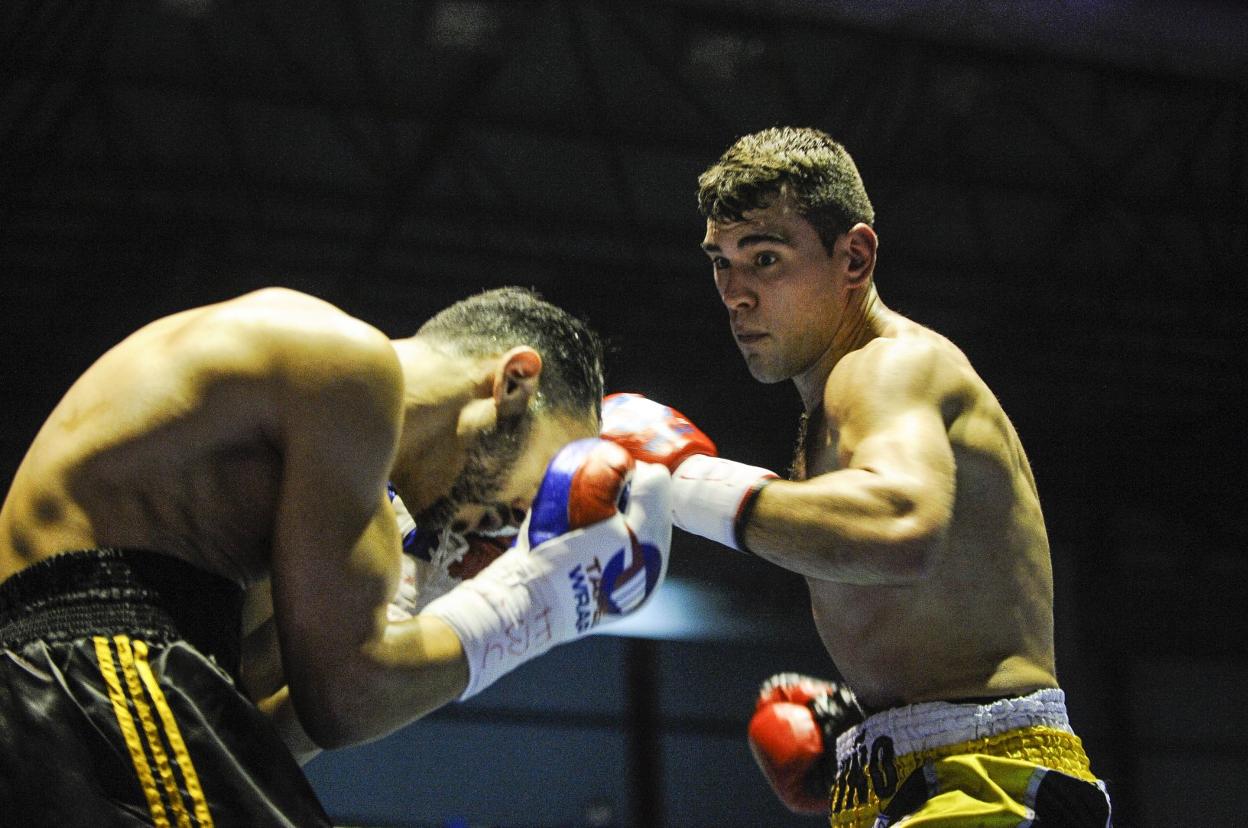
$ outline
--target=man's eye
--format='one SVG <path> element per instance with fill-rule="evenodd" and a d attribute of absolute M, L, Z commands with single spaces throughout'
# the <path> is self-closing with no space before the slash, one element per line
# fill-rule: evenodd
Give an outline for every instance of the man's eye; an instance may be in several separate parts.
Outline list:
<path fill-rule="evenodd" d="M 711 262 L 714 269 L 719 270 L 727 268 L 729 264 L 728 260 L 724 257 L 712 257 Z"/>
<path fill-rule="evenodd" d="M 755 264 L 758 266 L 767 266 L 772 265 L 778 262 L 778 256 L 771 252 L 760 252 L 755 259 Z"/>

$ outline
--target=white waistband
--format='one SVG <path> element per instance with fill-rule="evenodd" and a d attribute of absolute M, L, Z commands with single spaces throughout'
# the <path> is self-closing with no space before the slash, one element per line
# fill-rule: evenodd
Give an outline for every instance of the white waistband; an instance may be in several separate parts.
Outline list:
<path fill-rule="evenodd" d="M 891 738 L 896 756 L 901 756 L 984 738 L 1020 728 L 1041 726 L 1072 733 L 1067 716 L 1062 689 L 1041 689 L 1023 697 L 1003 699 L 986 704 L 959 704 L 947 702 L 922 703 L 886 710 L 868 717 L 865 721 L 841 734 L 837 740 L 838 761 L 845 759 L 856 750 L 856 745 L 872 745 L 881 735 Z"/>

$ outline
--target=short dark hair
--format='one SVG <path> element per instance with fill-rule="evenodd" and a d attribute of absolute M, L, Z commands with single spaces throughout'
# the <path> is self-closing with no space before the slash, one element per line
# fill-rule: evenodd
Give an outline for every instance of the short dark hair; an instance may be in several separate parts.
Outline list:
<path fill-rule="evenodd" d="M 424 323 L 415 334 L 470 356 L 487 356 L 503 353 L 516 346 L 529 345 L 542 356 L 543 368 L 539 383 L 540 402 L 555 411 L 577 417 L 591 413 L 599 419 L 604 390 L 602 342 L 596 333 L 584 322 L 543 299 L 534 291 L 519 287 L 505 287 L 482 292 L 449 306 Z"/>
<path fill-rule="evenodd" d="M 698 177 L 698 197 L 699 211 L 705 217 L 720 222 L 741 221 L 747 211 L 766 207 L 783 188 L 792 194 L 800 212 L 816 229 L 825 248 L 831 253 L 836 239 L 857 223 L 874 224 L 874 211 L 855 163 L 845 148 L 826 133 L 813 128 L 778 127 L 764 130 L 738 138 L 715 163 Z"/>

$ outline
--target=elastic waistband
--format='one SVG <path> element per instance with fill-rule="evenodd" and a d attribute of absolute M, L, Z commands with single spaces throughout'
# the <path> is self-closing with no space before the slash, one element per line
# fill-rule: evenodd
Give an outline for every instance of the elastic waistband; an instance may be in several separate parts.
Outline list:
<path fill-rule="evenodd" d="M 1000 699 L 986 704 L 959 704 L 947 702 L 931 702 L 890 709 L 873 715 L 838 736 L 837 741 L 838 760 L 850 757 L 860 743 L 871 744 L 882 735 L 890 738 L 897 756 L 923 752 L 994 736 L 1022 728 L 1041 727 L 1072 734 L 1064 701 L 1064 692 L 1056 688 L 1039 690 L 1022 697 Z"/>
<path fill-rule="evenodd" d="M 0 647 L 19 647 L 33 641 L 68 641 L 101 634 L 127 633 L 159 641 L 185 640 L 237 679 L 239 671 L 240 631 L 243 591 L 238 584 L 166 554 L 130 549 L 99 549 L 63 553 L 31 565 L 0 584 Z"/>

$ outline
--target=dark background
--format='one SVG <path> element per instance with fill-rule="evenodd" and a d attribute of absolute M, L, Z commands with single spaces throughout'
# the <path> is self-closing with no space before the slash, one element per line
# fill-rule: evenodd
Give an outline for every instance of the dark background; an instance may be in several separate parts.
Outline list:
<path fill-rule="evenodd" d="M 487 286 L 526 284 L 593 323 L 612 342 L 609 388 L 641 391 L 684 410 L 733 458 L 785 469 L 800 407 L 791 385 L 759 386 L 743 371 L 701 251 L 693 181 L 738 134 L 781 123 L 820 126 L 842 140 L 858 160 L 877 210 L 881 249 L 877 280 L 883 301 L 959 342 L 1004 404 L 1028 447 L 1045 504 L 1056 572 L 1059 670 L 1076 728 L 1114 794 L 1119 825 L 1231 825 L 1241 820 L 1242 766 L 1248 757 L 1244 526 L 1245 255 L 1248 241 L 1248 15 L 1237 3 L 1061 2 L 571 2 L 328 0 L 295 4 L 209 0 L 9 0 L 0 6 L 0 375 L 4 400 L 0 476 L 8 479 L 49 408 L 98 353 L 153 317 L 274 283 L 316 293 L 398 337 L 448 303 Z M 453 705 L 379 743 L 316 759 L 307 769 L 336 819 L 356 825 L 806 825 L 774 803 L 742 740 L 756 683 L 778 669 L 832 670 L 814 635 L 801 579 L 678 533 L 664 612 L 685 626 L 579 641 L 526 666 L 468 705 Z"/>

